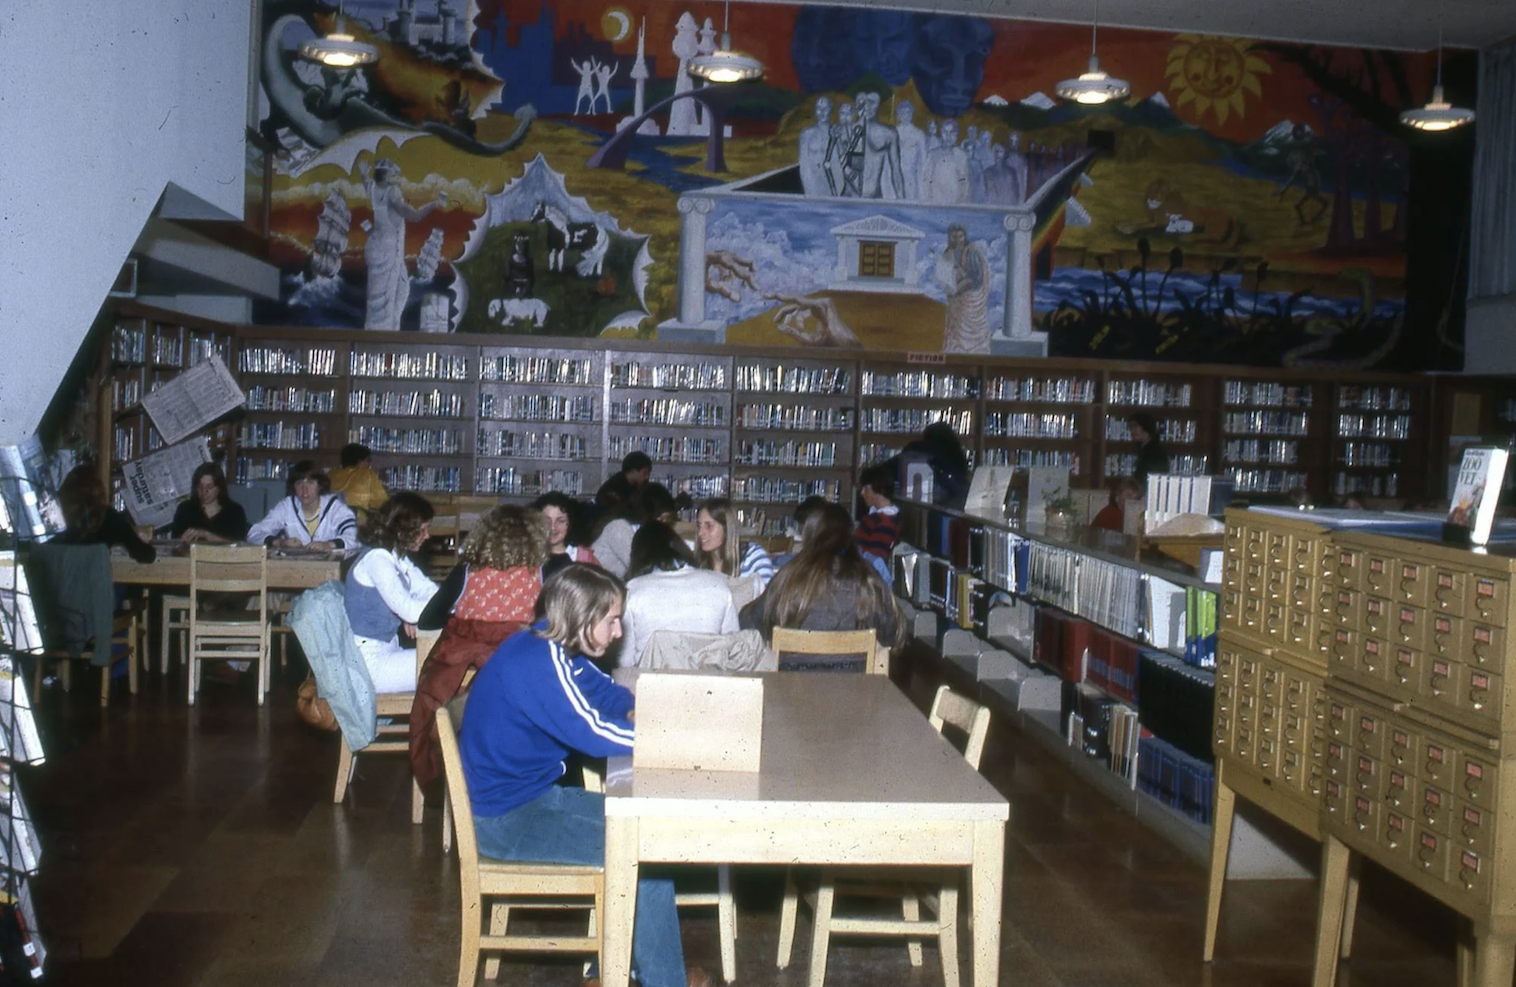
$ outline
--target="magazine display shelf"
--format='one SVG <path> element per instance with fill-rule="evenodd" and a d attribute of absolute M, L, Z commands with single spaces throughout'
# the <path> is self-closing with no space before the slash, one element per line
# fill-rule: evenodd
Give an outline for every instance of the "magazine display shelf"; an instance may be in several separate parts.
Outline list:
<path fill-rule="evenodd" d="M 0 984 L 27 984 L 42 977 L 47 953 L 38 926 L 29 882 L 40 866 L 41 845 L 15 775 L 16 764 L 41 764 L 44 756 L 19 662 L 21 655 L 40 652 L 40 639 L 23 568 L 18 563 L 4 508 L 0 506 L 0 613 L 0 866 L 4 872 L 0 885 Z"/>

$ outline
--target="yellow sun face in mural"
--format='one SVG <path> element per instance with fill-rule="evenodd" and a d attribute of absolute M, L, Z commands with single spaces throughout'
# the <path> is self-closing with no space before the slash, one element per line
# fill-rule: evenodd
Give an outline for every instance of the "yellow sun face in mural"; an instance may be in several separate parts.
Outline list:
<path fill-rule="evenodd" d="M 1251 44 L 1247 40 L 1187 34 L 1177 36 L 1175 45 L 1169 55 L 1165 74 L 1170 80 L 1169 89 L 1178 93 L 1177 107 L 1193 102 L 1198 116 L 1203 116 L 1207 110 L 1214 110 L 1219 123 L 1225 123 L 1233 113 L 1240 118 L 1245 115 L 1245 94 L 1262 97 L 1260 75 L 1272 74 L 1272 69 L 1264 60 L 1250 53 Z"/>

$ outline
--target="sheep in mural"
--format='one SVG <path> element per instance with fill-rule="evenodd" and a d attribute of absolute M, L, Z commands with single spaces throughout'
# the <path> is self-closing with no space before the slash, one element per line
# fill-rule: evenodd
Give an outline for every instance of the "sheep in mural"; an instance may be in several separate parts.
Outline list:
<path fill-rule="evenodd" d="M 528 321 L 538 328 L 542 328 L 550 308 L 543 299 L 531 298 L 506 298 L 492 300 L 488 307 L 488 313 L 491 319 L 497 319 L 502 326 L 507 327 L 518 321 Z"/>

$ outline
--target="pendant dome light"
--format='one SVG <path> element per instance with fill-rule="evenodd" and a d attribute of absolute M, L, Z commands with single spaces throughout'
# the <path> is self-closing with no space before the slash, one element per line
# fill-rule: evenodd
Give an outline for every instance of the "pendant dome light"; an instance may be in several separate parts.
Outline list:
<path fill-rule="evenodd" d="M 1097 51 L 1098 29 L 1098 0 L 1096 0 L 1094 20 L 1092 24 L 1092 42 L 1088 70 L 1075 79 L 1069 79 L 1059 82 L 1055 89 L 1057 95 L 1065 99 L 1088 105 L 1098 105 L 1112 100 L 1125 99 L 1132 89 L 1126 80 L 1112 77 L 1100 69 Z"/>
<path fill-rule="evenodd" d="M 1403 111 L 1400 115 L 1400 122 L 1416 129 L 1431 132 L 1441 132 L 1457 128 L 1475 120 L 1475 111 L 1452 106 L 1446 99 L 1442 83 L 1442 64 L 1443 34 L 1442 13 L 1439 7 L 1436 79 L 1430 101 L 1423 107 Z"/>
<path fill-rule="evenodd" d="M 751 81 L 761 78 L 764 73 L 763 63 L 751 55 L 732 49 L 729 28 L 730 0 L 726 0 L 724 7 L 723 28 L 718 49 L 710 54 L 697 56 L 690 60 L 686 70 L 689 75 L 712 83 L 721 84 Z"/>
<path fill-rule="evenodd" d="M 299 56 L 305 59 L 332 68 L 351 68 L 376 62 L 379 56 L 378 48 L 371 44 L 357 40 L 355 36 L 343 32 L 343 5 L 339 2 L 334 32 L 324 37 L 313 38 L 299 45 Z"/>

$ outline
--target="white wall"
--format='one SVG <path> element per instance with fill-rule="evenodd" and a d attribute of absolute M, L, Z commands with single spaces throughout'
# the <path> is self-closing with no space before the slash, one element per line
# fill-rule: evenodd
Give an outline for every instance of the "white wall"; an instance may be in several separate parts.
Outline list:
<path fill-rule="evenodd" d="M 248 0 L 112 0 L 108 3 L 70 6 L 51 1 L 6 3 L 0 16 L 0 327 L 0 444 L 31 436 L 106 296 L 109 287 L 170 181 L 230 217 L 242 216 L 248 54 L 252 3 Z"/>

